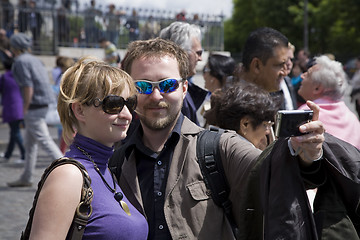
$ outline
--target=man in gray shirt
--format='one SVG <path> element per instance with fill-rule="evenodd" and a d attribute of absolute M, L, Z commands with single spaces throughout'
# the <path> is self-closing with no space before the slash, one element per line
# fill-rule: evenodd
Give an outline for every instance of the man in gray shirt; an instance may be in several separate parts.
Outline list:
<path fill-rule="evenodd" d="M 7 183 L 9 187 L 28 187 L 32 185 L 32 174 L 36 164 L 38 144 L 45 150 L 53 160 L 61 157 L 62 153 L 59 148 L 50 135 L 45 119 L 46 114 L 48 110 L 48 104 L 54 101 L 54 95 L 50 83 L 47 71 L 43 63 L 29 52 L 31 45 L 31 39 L 23 33 L 13 35 L 10 39 L 11 50 L 15 56 L 15 60 L 12 69 L 13 75 L 21 90 L 24 103 L 25 140 L 25 162 L 24 171 L 19 180 Z"/>

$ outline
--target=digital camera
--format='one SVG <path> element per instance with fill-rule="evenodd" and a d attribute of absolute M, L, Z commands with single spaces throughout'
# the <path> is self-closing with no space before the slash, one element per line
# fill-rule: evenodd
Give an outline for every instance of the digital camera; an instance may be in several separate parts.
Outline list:
<path fill-rule="evenodd" d="M 306 134 L 299 131 L 299 127 L 303 124 L 311 121 L 313 116 L 313 111 L 311 110 L 281 110 L 277 112 L 276 117 L 275 136 L 278 137 L 284 137 L 299 136 L 304 134 Z"/>

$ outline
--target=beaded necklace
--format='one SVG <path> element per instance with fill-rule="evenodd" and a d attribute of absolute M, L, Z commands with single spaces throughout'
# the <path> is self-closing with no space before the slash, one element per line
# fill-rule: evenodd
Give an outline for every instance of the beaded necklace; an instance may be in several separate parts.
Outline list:
<path fill-rule="evenodd" d="M 115 176 L 111 173 L 112 178 L 113 182 L 113 188 L 108 184 L 104 177 L 101 173 L 100 170 L 97 165 L 93 160 L 90 154 L 88 153 L 83 149 L 78 146 L 76 146 L 78 150 L 80 150 L 83 154 L 85 156 L 89 159 L 88 160 L 92 162 L 94 166 L 94 168 L 101 178 L 103 182 L 107 187 L 114 195 L 115 200 L 118 202 L 127 215 L 131 216 L 131 214 L 128 205 L 121 199 L 123 199 L 123 195 L 121 192 L 117 192 L 116 189 L 116 185 L 114 177 Z"/>

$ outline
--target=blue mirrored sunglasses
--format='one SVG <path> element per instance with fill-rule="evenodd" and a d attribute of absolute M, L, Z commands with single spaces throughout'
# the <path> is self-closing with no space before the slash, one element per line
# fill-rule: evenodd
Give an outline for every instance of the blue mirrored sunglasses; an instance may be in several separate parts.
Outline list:
<path fill-rule="evenodd" d="M 156 82 L 144 80 L 136 80 L 135 83 L 137 89 L 140 94 L 151 94 L 156 86 L 158 88 L 160 92 L 161 93 L 169 93 L 175 91 L 179 86 L 179 82 L 183 81 L 183 79 L 179 78 L 180 79 L 172 78 L 168 78 L 163 80 Z"/>

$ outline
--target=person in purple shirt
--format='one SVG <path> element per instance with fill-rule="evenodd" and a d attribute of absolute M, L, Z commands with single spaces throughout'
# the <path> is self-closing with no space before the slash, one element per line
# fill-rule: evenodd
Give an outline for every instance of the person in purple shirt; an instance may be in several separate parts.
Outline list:
<path fill-rule="evenodd" d="M 21 159 L 16 160 L 12 162 L 23 162 L 25 158 L 25 149 L 23 143 L 23 139 L 20 130 L 20 126 L 23 121 L 23 100 L 21 94 L 20 89 L 13 76 L 11 70 L 13 60 L 11 57 L 7 57 L 3 62 L 4 67 L 6 71 L 0 78 L 0 93 L 2 97 L 1 102 L 3 106 L 2 117 L 4 122 L 9 124 L 10 130 L 10 137 L 8 145 L 5 153 L 2 160 L 8 162 L 12 155 L 16 143 L 20 150 Z"/>
<path fill-rule="evenodd" d="M 123 194 L 121 201 L 114 197 L 122 192 L 108 168 L 108 160 L 113 153 L 113 145 L 126 137 L 127 131 L 132 118 L 131 112 L 135 109 L 137 103 L 136 90 L 131 78 L 128 74 L 99 60 L 91 58 L 82 58 L 65 72 L 61 82 L 58 103 L 58 110 L 63 129 L 64 140 L 70 145 L 70 150 L 64 155 L 78 161 L 84 165 L 91 179 L 91 185 L 94 195 L 91 203 L 93 210 L 85 229 L 83 239 L 119 239 L 136 240 L 147 239 L 148 231 L 148 225 L 144 216 L 140 214 Z M 66 239 L 67 234 L 79 201 L 83 182 L 83 176 L 77 167 L 71 164 L 65 164 L 53 170 L 46 180 L 40 193 L 34 215 L 30 239 Z"/>

